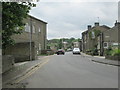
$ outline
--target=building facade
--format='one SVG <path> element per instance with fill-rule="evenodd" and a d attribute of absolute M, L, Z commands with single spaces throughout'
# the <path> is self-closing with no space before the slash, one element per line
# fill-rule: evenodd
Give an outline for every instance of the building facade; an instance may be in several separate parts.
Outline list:
<path fill-rule="evenodd" d="M 82 51 L 85 53 L 90 51 L 93 50 L 97 49 L 98 50 L 98 54 L 101 55 L 103 55 L 103 33 L 111 28 L 105 25 L 100 26 L 99 23 L 100 22 L 95 22 L 93 27 L 90 25 L 88 25 L 88 30 L 86 30 L 86 31 L 82 33 Z"/>
<path fill-rule="evenodd" d="M 118 22 L 116 21 L 113 27 L 109 30 L 107 30 L 107 31 L 103 33 L 104 43 L 103 42 L 104 50 L 110 48 L 108 47 L 118 48 L 118 45 L 120 45 L 119 38 L 119 34 L 120 30 L 119 32 L 120 28 L 120 22 Z"/>
<path fill-rule="evenodd" d="M 17 35 L 19 34 L 17 34 L 12 36 L 12 37 L 15 41 L 15 45 L 11 46 L 6 49 L 5 54 L 10 54 L 16 56 L 14 57 L 22 56 L 27 58 L 25 59 L 37 59 L 37 55 L 41 54 L 42 49 L 43 50 L 46 50 L 47 46 L 46 43 L 47 45 L 47 23 L 34 17 L 29 15 L 27 18 L 27 19 L 24 20 L 25 24 L 26 24 L 22 33 L 22 34 Z"/>

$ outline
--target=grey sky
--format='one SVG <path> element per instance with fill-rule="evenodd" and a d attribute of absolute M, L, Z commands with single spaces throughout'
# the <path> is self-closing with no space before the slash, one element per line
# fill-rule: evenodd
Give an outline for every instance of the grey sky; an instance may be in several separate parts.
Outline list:
<path fill-rule="evenodd" d="M 38 2 L 36 7 L 32 8 L 30 15 L 35 16 L 35 17 L 45 21 L 48 22 L 47 29 L 47 33 L 48 39 L 59 38 L 69 38 L 73 37 L 77 38 L 81 38 L 81 33 L 87 29 L 87 25 L 89 24 L 93 26 L 94 24 L 94 22 L 98 21 L 98 18 L 96 17 L 100 17 L 99 18 L 100 25 L 107 25 L 111 27 L 114 25 L 115 20 L 119 19 L 118 18 L 118 3 L 116 2 L 72 2 L 74 1 L 68 2 L 70 1 L 62 2 L 47 2 L 47 0 L 43 2 L 42 0 L 39 2 Z"/>

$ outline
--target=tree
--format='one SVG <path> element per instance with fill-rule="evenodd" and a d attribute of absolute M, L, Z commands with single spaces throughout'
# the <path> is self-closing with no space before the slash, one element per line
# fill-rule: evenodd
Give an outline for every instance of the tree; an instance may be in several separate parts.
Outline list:
<path fill-rule="evenodd" d="M 35 4 L 34 3 L 24 2 L 19 3 L 17 2 L 2 2 L 2 48 L 5 49 L 6 49 L 7 46 L 12 45 L 15 43 L 13 39 L 11 37 L 12 35 L 17 34 L 21 34 L 23 29 L 24 29 L 25 23 L 22 21 L 26 18 L 27 18 L 29 11 L 31 8 L 31 7 L 35 7 Z"/>
<path fill-rule="evenodd" d="M 62 46 L 63 42 L 62 44 L 62 39 L 59 40 L 58 48 L 61 49 L 62 49 L 63 45 Z"/>

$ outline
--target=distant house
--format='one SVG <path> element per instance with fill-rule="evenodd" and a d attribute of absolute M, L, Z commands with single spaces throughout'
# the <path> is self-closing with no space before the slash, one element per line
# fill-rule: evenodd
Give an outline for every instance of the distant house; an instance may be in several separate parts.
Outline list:
<path fill-rule="evenodd" d="M 41 20 L 29 15 L 27 19 L 24 20 L 25 24 L 26 23 L 23 33 L 18 35 L 18 34 L 12 36 L 13 39 L 15 40 L 16 44 L 12 46 L 7 47 L 6 52 L 5 50 L 5 54 L 8 54 L 6 55 L 10 54 L 20 58 L 22 57 L 26 57 L 25 59 L 31 60 L 30 59 L 30 58 L 33 59 L 37 59 L 37 54 L 38 56 L 41 52 L 41 51 L 46 49 L 47 36 L 46 35 L 47 33 L 46 28 L 47 30 L 46 26 L 47 28 L 47 23 Z"/>
<path fill-rule="evenodd" d="M 62 43 L 63 45 L 63 49 L 66 50 L 67 50 L 68 46 L 68 42 L 64 42 Z"/>
<path fill-rule="evenodd" d="M 85 53 L 88 51 L 96 49 L 94 48 L 98 49 L 98 54 L 101 55 L 103 54 L 103 50 L 102 52 L 103 48 L 103 43 L 102 45 L 103 41 L 102 42 L 103 39 L 104 38 L 99 36 L 101 35 L 106 31 L 110 29 L 111 28 L 105 25 L 100 26 L 99 23 L 100 22 L 95 22 L 94 26 L 93 27 L 90 25 L 88 25 L 88 30 L 86 30 L 86 31 L 82 33 L 82 51 Z"/>
<path fill-rule="evenodd" d="M 73 47 L 75 48 L 79 48 L 80 47 L 79 43 L 80 44 L 79 42 L 73 42 Z"/>

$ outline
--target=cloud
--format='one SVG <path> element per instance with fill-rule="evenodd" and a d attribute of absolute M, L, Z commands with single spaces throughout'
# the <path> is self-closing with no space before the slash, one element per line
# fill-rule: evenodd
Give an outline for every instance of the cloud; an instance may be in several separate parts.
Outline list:
<path fill-rule="evenodd" d="M 73 2 L 39 2 L 37 3 L 37 7 L 33 8 L 32 9 L 30 13 L 32 15 L 40 19 L 48 22 L 48 39 L 64 37 L 69 37 L 81 38 L 81 32 L 82 32 L 87 29 L 87 25 L 89 24 L 93 25 L 94 23 L 94 22 L 98 21 L 98 18 L 96 17 L 99 17 L 99 20 L 100 24 L 105 24 L 112 27 L 116 19 L 117 21 L 118 17 L 118 9 L 117 2 L 75 2 L 71 1 Z"/>

